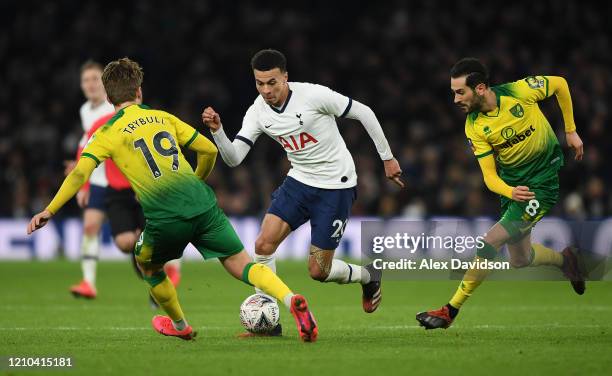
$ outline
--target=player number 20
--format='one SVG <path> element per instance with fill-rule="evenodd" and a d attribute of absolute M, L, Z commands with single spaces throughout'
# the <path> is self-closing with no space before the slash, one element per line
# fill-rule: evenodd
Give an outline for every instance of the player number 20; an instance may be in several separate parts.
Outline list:
<path fill-rule="evenodd" d="M 331 237 L 334 238 L 338 238 L 342 236 L 345 230 L 348 219 L 343 221 L 339 219 L 337 219 L 333 221 L 332 226 L 336 228 Z"/>
<path fill-rule="evenodd" d="M 535 199 L 533 199 L 529 201 L 527 207 L 526 205 L 525 210 L 527 213 L 528 214 L 533 217 L 534 216 L 537 214 L 537 210 L 540 206 L 539 201 Z"/>
<path fill-rule="evenodd" d="M 179 159 L 178 150 L 176 142 L 170 133 L 166 131 L 160 131 L 153 138 L 153 145 L 156 152 L 165 157 L 172 157 L 172 170 L 176 172 L 179 168 Z M 162 176 L 162 173 L 153 156 L 147 144 L 143 138 L 134 141 L 134 147 L 140 149 L 153 175 L 156 179 Z M 162 145 L 162 139 L 167 139 L 170 144 L 170 148 L 164 148 Z"/>

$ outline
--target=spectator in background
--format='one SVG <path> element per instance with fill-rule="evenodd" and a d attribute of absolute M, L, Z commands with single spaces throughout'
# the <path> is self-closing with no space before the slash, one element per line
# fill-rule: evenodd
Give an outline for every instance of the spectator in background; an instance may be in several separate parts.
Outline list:
<path fill-rule="evenodd" d="M 101 2 L 85 1 L 74 4 L 50 2 L 35 8 L 19 3 L 2 6 L 4 14 L 12 16 L 0 35 L 0 174 L 0 216 L 25 217 L 61 183 L 61 161 L 75 152 L 64 148 L 59 134 L 74 139 L 81 131 L 73 109 L 79 105 L 80 95 L 74 75 L 84 54 L 106 61 L 129 54 L 144 62 L 152 76 L 173 78 L 147 82 L 147 92 L 160 100 L 150 104 L 176 113 L 195 125 L 199 122 L 200 103 L 210 103 L 223 114 L 227 124 L 240 125 L 242 116 L 254 98 L 249 70 L 242 63 L 257 50 L 271 46 L 286 51 L 292 63 L 292 77 L 297 81 L 314 81 L 352 94 L 353 99 L 370 104 L 378 115 L 404 170 L 408 189 L 398 192 L 384 180 L 378 166 L 355 156 L 362 183 L 353 215 L 367 215 L 498 215 L 491 192 L 487 192 L 460 130 L 464 120 L 444 97 L 449 95 L 446 68 L 462 55 L 469 54 L 482 58 L 495 73 L 492 84 L 541 73 L 565 76 L 571 85 L 576 122 L 584 129 L 583 140 L 588 147 L 587 159 L 581 168 L 568 158 L 562 174 L 561 197 L 580 197 L 584 218 L 611 216 L 612 169 L 606 168 L 605 159 L 612 147 L 609 106 L 612 101 L 612 48 L 612 25 L 607 18 L 606 5 L 577 1 L 514 2 L 502 13 L 494 3 L 484 4 L 471 0 L 455 3 L 433 0 L 425 3 L 397 1 L 348 7 L 339 2 L 316 2 L 288 4 L 283 8 L 247 1 L 239 3 L 174 1 L 166 4 L 137 0 L 124 4 L 122 9 L 107 10 Z M 233 215 L 261 215 L 268 204 L 270 194 L 286 174 L 287 160 L 272 142 L 259 142 L 258 149 L 266 151 L 248 157 L 242 170 L 231 170 L 220 162 L 211 177 L 211 184 L 219 191 L 220 205 Z M 339 122 L 348 149 L 372 152 L 367 133 L 346 121 Z M 556 130 L 561 122 L 553 99 L 541 106 Z M 559 205 L 553 215 L 570 215 L 573 211 L 566 205 Z M 214 57 L 200 46 L 215 46 Z M 78 215 L 78 208 L 74 205 L 65 215 Z M 480 42 L 483 35 L 487 35 L 486 50 Z M 97 20 L 105 18 L 105 27 L 100 29 Z M 235 135 L 237 128 L 227 130 Z"/>

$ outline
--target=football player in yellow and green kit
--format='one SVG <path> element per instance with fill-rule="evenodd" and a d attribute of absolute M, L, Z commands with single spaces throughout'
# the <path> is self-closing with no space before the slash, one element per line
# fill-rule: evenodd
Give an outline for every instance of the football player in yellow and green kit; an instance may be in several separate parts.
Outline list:
<path fill-rule="evenodd" d="M 559 253 L 540 244 L 531 242 L 531 229 L 555 204 L 559 197 L 559 183 L 558 172 L 563 163 L 563 153 L 553 130 L 538 106 L 539 101 L 555 95 L 561 109 L 565 125 L 565 132 L 568 145 L 575 150 L 575 160 L 582 160 L 583 144 L 576 131 L 569 88 L 564 78 L 552 76 L 532 76 L 511 83 L 490 87 L 488 69 L 475 58 L 464 58 L 455 64 L 451 70 L 451 88 L 454 94 L 454 102 L 468 114 L 465 125 L 465 133 L 481 168 L 486 186 L 501 197 L 502 217 L 484 236 L 483 246 L 477 248 L 476 261 L 495 258 L 499 249 L 505 244 L 509 252 L 511 266 L 518 268 L 530 266 L 551 265 L 557 266 L 570 281 L 576 293 L 584 294 L 585 284 L 573 249 L 569 247 Z M 448 328 L 456 317 L 462 305 L 487 276 L 490 270 L 474 268 L 467 270 L 455 294 L 448 303 L 440 309 L 416 314 L 417 321 L 427 329 Z"/>
<path fill-rule="evenodd" d="M 34 216 L 28 227 L 28 234 L 43 226 L 79 189 L 88 179 L 94 168 L 107 158 L 111 158 L 130 182 L 142 206 L 146 221 L 145 228 L 134 250 L 136 259 L 145 279 L 150 285 L 150 293 L 169 316 L 155 316 L 152 321 L 154 329 L 162 334 L 191 340 L 196 334 L 186 320 L 173 285 L 164 272 L 163 266 L 168 261 L 180 258 L 187 243 L 192 243 L 205 259 L 216 257 L 232 276 L 260 289 L 284 303 L 294 316 L 300 336 L 305 341 L 316 341 L 318 328 L 303 296 L 294 294 L 267 266 L 253 263 L 224 213 L 217 205 L 214 191 L 203 181 L 210 174 L 216 160 L 217 150 L 213 143 L 193 128 L 167 112 L 152 109 L 142 104 L 142 89 L 143 71 L 137 62 L 124 58 L 107 64 L 102 75 L 102 80 L 110 102 L 115 106 L 116 114 L 94 134 L 84 149 L 74 170 L 68 175 L 54 198 L 44 211 Z M 198 161 L 195 173 L 184 157 L 179 145 L 197 152 Z"/>

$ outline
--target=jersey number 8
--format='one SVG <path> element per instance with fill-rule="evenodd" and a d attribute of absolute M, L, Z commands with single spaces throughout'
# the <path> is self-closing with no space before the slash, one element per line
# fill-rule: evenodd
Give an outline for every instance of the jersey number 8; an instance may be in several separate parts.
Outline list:
<path fill-rule="evenodd" d="M 153 138 L 153 145 L 156 152 L 165 157 L 172 157 L 172 171 L 177 171 L 179 168 L 179 159 L 178 150 L 176 142 L 170 133 L 166 131 L 160 131 Z M 139 148 L 141 151 L 155 179 L 161 177 L 162 173 L 153 156 L 147 144 L 143 138 L 134 141 L 134 149 Z M 164 148 L 162 145 L 162 139 L 167 139 L 170 144 L 170 148 Z"/>
<path fill-rule="evenodd" d="M 537 214 L 537 210 L 540 206 L 539 201 L 535 199 L 533 199 L 529 201 L 527 206 L 525 207 L 525 211 L 532 217 L 536 215 Z"/>

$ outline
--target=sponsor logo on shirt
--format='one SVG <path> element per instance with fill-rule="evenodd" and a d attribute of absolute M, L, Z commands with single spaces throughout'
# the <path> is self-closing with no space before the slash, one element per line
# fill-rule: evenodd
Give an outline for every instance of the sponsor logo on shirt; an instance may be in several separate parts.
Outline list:
<path fill-rule="evenodd" d="M 516 131 L 510 126 L 503 128 L 501 132 L 502 137 L 507 140 L 513 137 L 516 133 Z"/>
<path fill-rule="evenodd" d="M 496 147 L 499 149 L 511 148 L 511 147 L 524 141 L 528 138 L 535 133 L 535 129 L 532 124 L 528 129 L 522 132 L 515 136 L 513 134 L 510 139 L 506 138 L 503 131 L 506 131 L 506 136 L 510 134 L 515 132 L 513 128 L 512 131 L 506 129 L 511 128 L 512 127 L 507 127 L 502 130 L 502 135 L 507 141 Z"/>
<path fill-rule="evenodd" d="M 287 137 L 279 136 L 276 138 L 286 151 L 298 151 L 306 148 L 310 142 L 311 143 L 315 144 L 319 142 L 315 137 L 306 132 L 303 132 L 298 135 L 290 135 Z"/>

